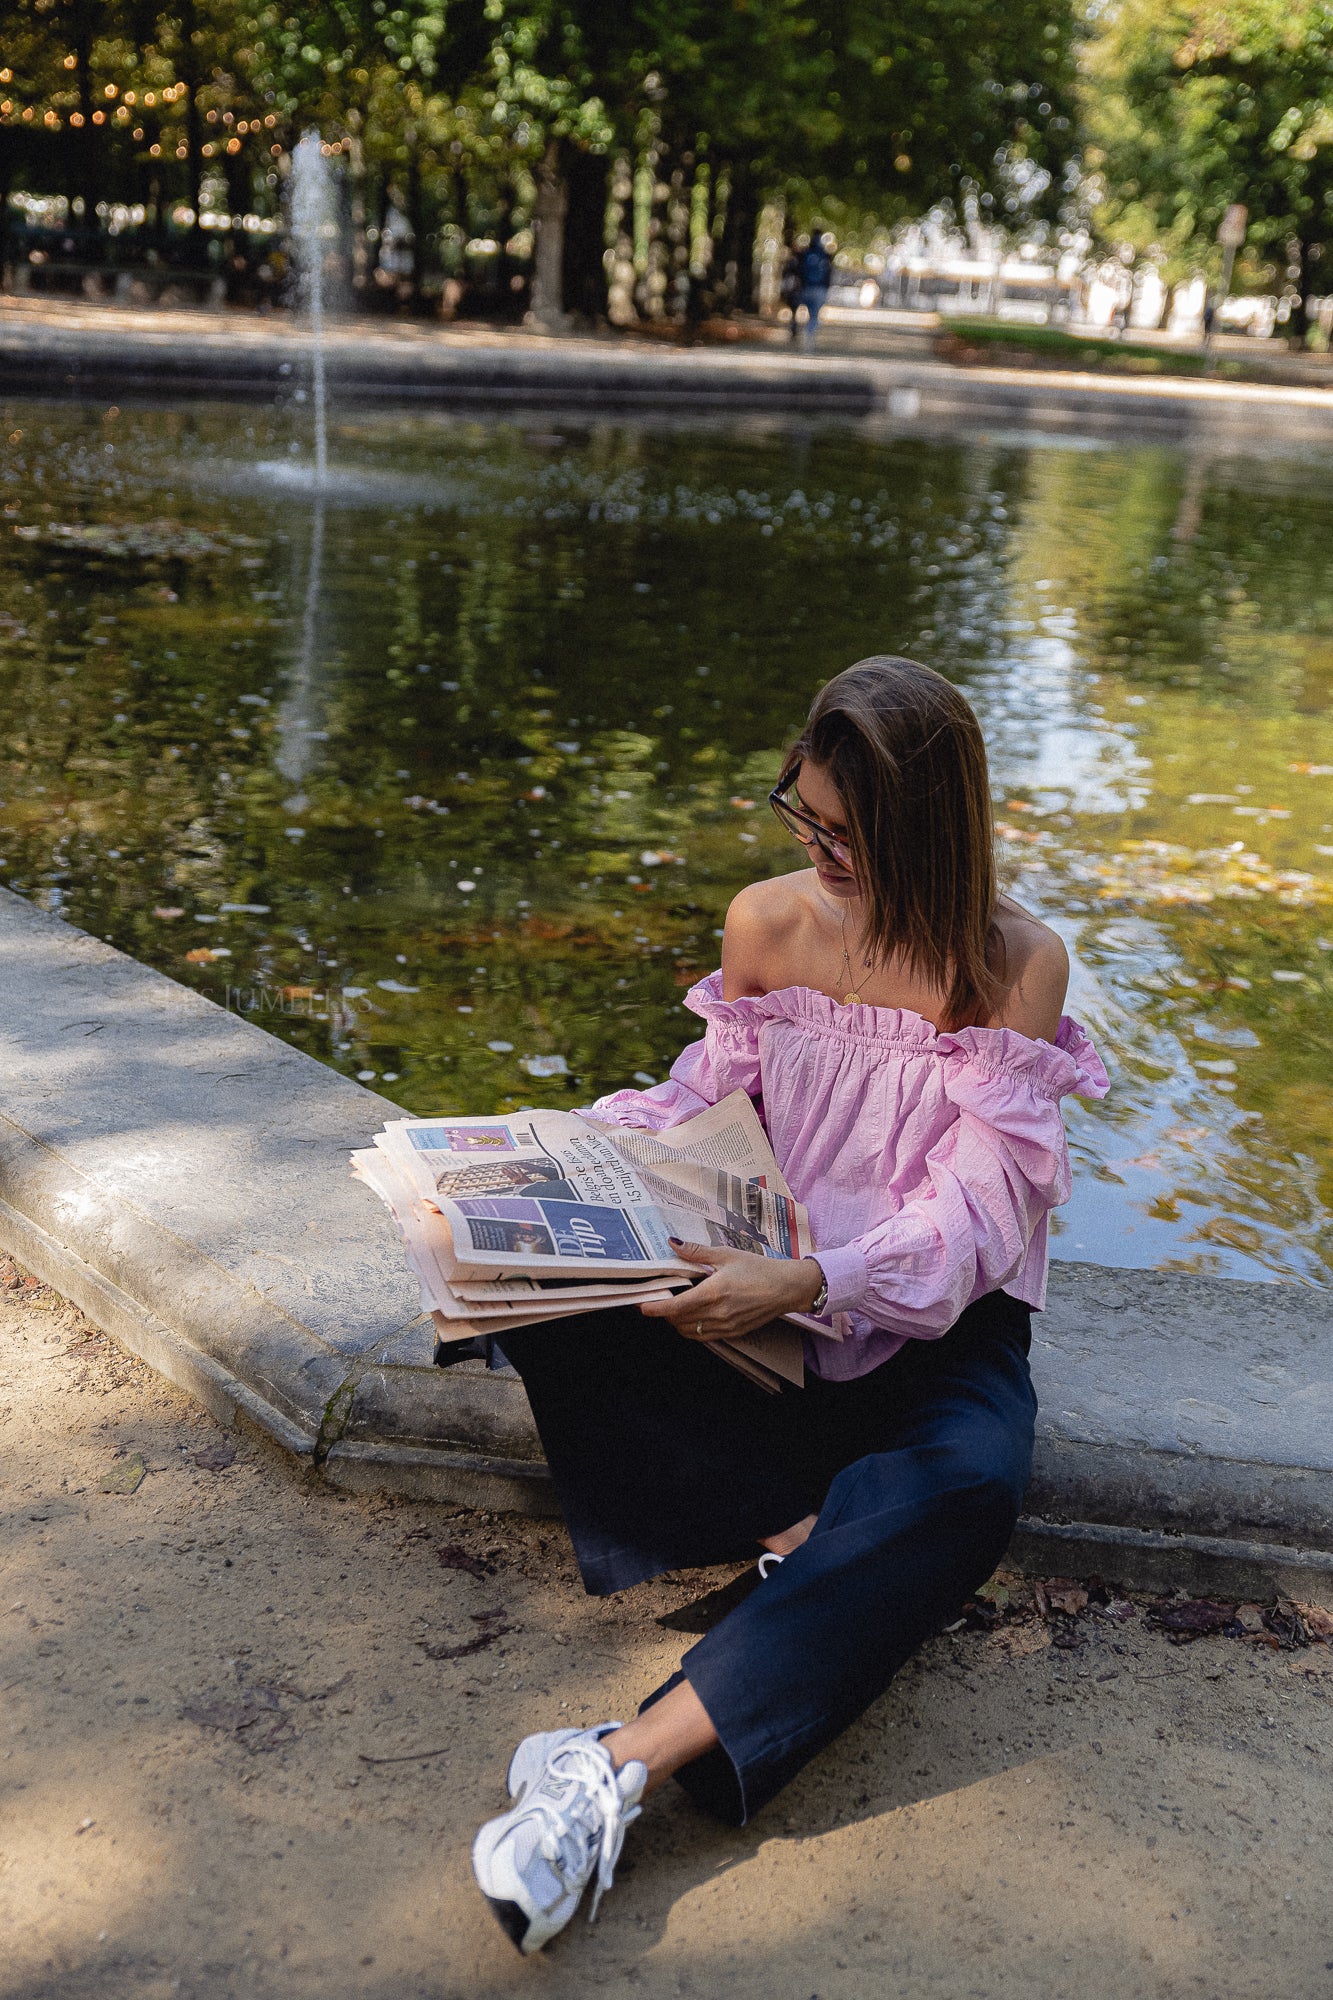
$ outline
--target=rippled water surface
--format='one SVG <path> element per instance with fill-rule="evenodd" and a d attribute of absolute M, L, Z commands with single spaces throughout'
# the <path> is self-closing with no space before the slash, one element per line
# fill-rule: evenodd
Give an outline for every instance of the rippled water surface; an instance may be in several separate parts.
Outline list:
<path fill-rule="evenodd" d="M 0 880 L 420 1111 L 579 1101 L 633 1079 L 658 1080 L 693 1027 L 681 990 L 715 964 L 725 905 L 740 885 L 798 858 L 763 804 L 782 749 L 820 679 L 871 650 L 915 653 L 960 681 L 990 738 L 1004 849 L 1019 894 L 1060 927 L 1077 958 L 1073 1004 L 1098 1034 L 1114 1077 L 1107 1103 L 1070 1109 L 1078 1192 L 1058 1220 L 1057 1255 L 1326 1284 L 1332 1263 L 1333 496 L 1320 466 L 999 438 L 931 444 L 834 428 L 476 423 L 428 412 L 349 414 L 335 426 L 331 492 L 312 494 L 303 413 L 208 407 L 147 411 L 9 404 L 3 412 L 0 661 L 6 719 L 0 781 Z"/>

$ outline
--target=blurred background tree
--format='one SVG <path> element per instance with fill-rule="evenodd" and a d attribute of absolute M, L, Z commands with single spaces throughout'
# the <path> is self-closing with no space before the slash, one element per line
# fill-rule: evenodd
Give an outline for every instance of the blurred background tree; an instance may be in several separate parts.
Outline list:
<path fill-rule="evenodd" d="M 1057 190 L 1074 148 L 1072 113 L 1077 22 L 1071 0 L 1019 0 L 1003 11 L 974 0 L 925 0 L 909 14 L 887 0 L 624 0 L 406 0 L 324 0 L 288 13 L 283 0 L 10 0 L 0 90 L 0 195 L 19 195 L 62 198 L 61 253 L 76 264 L 140 265 L 146 259 L 220 271 L 235 297 L 252 290 L 257 255 L 269 279 L 281 278 L 281 254 L 237 219 L 278 217 L 290 146 L 313 125 L 338 163 L 349 252 L 348 284 L 366 301 L 433 309 L 459 278 L 490 313 L 521 311 L 533 281 L 542 316 L 604 317 L 613 272 L 621 270 L 622 314 L 691 316 L 754 305 L 756 232 L 765 207 L 797 226 L 826 208 L 880 225 L 965 194 L 1000 216 Z"/>
<path fill-rule="evenodd" d="M 1215 237 L 1227 206 L 1242 202 L 1249 210 L 1249 248 L 1255 279 L 1291 283 L 1294 293 L 1292 331 L 1306 334 L 1306 305 L 1333 236 L 1333 6 L 1322 0 L 1120 0 L 1100 13 L 1086 58 L 1083 111 L 1088 140 L 1086 165 L 1097 177 L 1095 219 L 1100 232 L 1142 248 L 1157 242 L 1180 269 L 1192 264 L 1216 273 L 1221 260 Z"/>

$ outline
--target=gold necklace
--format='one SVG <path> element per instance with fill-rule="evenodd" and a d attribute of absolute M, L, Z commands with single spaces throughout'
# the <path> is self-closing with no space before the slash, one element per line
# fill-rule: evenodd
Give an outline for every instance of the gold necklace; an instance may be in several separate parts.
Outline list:
<path fill-rule="evenodd" d="M 844 909 L 841 920 L 841 929 L 843 953 L 843 961 L 842 970 L 847 990 L 844 995 L 842 1005 L 864 1004 L 861 996 L 853 982 L 849 950 L 846 934 L 846 913 Z"/>

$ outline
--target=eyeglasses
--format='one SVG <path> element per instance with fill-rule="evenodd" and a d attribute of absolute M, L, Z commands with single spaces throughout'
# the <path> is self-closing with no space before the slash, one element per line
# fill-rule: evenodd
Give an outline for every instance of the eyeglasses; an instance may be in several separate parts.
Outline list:
<path fill-rule="evenodd" d="M 844 839 L 835 835 L 814 817 L 788 802 L 783 793 L 791 788 L 797 780 L 794 775 L 785 785 L 777 787 L 770 793 L 768 802 L 782 825 L 807 848 L 816 847 L 829 859 L 842 868 L 850 869 L 853 865 L 850 847 Z"/>

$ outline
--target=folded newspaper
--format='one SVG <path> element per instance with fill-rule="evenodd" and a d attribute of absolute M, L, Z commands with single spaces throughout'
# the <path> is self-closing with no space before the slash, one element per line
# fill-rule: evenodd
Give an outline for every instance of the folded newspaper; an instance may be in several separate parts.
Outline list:
<path fill-rule="evenodd" d="M 728 1245 L 773 1257 L 804 1258 L 814 1247 L 805 1210 L 788 1189 L 749 1096 L 739 1091 L 664 1134 L 600 1122 L 586 1113 L 534 1110 L 486 1118 L 445 1117 L 395 1120 L 352 1156 L 353 1171 L 385 1201 L 398 1227 L 441 1346 L 591 1311 L 667 1299 L 699 1278 L 699 1269 L 675 1255 L 670 1237 L 701 1245 Z M 801 1326 L 837 1338 L 828 1324 L 796 1314 L 741 1338 L 709 1343 L 718 1354 L 768 1389 L 803 1380 Z"/>

